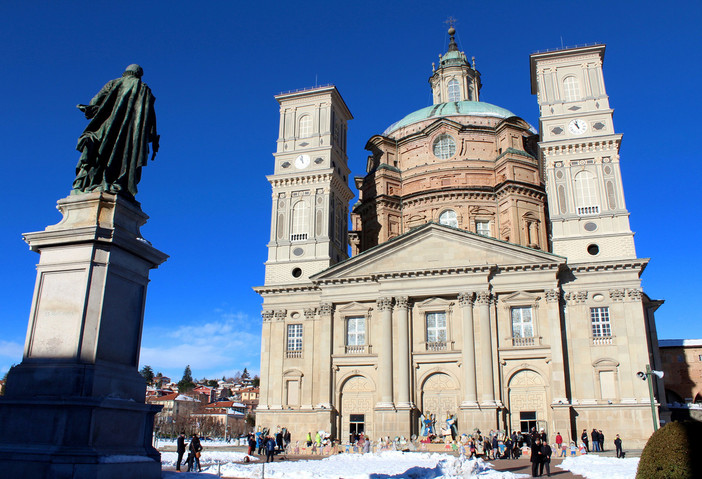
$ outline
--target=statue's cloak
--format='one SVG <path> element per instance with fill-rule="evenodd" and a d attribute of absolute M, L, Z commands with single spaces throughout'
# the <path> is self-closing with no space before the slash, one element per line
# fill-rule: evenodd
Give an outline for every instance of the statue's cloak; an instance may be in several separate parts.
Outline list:
<path fill-rule="evenodd" d="M 130 75 L 109 81 L 90 102 L 97 110 L 78 141 L 77 150 L 84 152 L 77 168 L 90 172 L 86 177 L 82 186 L 84 191 L 97 189 L 113 192 L 128 192 L 132 197 L 136 195 L 141 167 L 147 164 L 149 153 L 148 143 L 156 138 L 156 122 L 154 106 L 155 99 L 149 87 L 138 78 Z"/>

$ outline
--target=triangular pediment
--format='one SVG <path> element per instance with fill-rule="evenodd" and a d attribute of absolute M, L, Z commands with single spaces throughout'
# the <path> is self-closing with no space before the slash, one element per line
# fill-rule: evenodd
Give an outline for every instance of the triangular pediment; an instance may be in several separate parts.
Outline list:
<path fill-rule="evenodd" d="M 507 267 L 526 268 L 551 267 L 565 263 L 565 258 L 552 254 L 434 223 L 428 223 L 384 243 L 315 275 L 311 279 L 315 281 L 359 277 L 367 277 L 381 274 L 394 273 L 411 275 L 420 272 L 432 271 L 485 270 L 496 265 L 503 269 Z"/>
<path fill-rule="evenodd" d="M 534 303 L 536 303 L 541 297 L 541 295 L 535 293 L 524 291 L 518 291 L 508 295 L 500 296 L 501 301 L 506 302 Z"/>

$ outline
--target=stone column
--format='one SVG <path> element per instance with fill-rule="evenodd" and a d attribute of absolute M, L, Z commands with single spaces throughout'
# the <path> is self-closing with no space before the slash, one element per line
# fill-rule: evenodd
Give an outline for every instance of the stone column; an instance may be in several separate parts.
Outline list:
<path fill-rule="evenodd" d="M 412 404 L 410 400 L 410 367 L 411 361 L 409 345 L 408 302 L 408 297 L 396 297 L 397 322 L 398 356 L 397 375 L 397 406 L 400 408 L 412 408 Z"/>
<path fill-rule="evenodd" d="M 392 357 L 392 298 L 384 297 L 377 300 L 377 308 L 380 313 L 381 328 L 380 349 L 378 352 L 378 372 L 379 402 L 376 404 L 376 408 L 393 408 L 393 391 L 392 386 L 393 380 Z"/>
<path fill-rule="evenodd" d="M 462 312 L 463 347 L 462 354 L 462 367 L 464 371 L 464 378 L 465 384 L 464 391 L 465 395 L 461 407 L 477 406 L 477 392 L 474 331 L 473 304 L 474 293 L 462 293 L 458 295 L 458 299 Z"/>
<path fill-rule="evenodd" d="M 551 365 L 551 384 L 553 400 L 554 403 L 567 403 L 565 387 L 565 369 L 563 349 L 562 333 L 560 317 L 560 288 L 545 291 L 545 297 L 547 305 L 547 313 L 549 333 L 549 343 L 551 347 L 551 354 L 552 358 Z"/>
<path fill-rule="evenodd" d="M 320 348 L 321 353 L 318 359 L 320 362 L 319 366 L 312 369 L 318 369 L 319 373 L 319 406 L 325 409 L 331 409 L 331 387 L 332 365 L 331 361 L 332 347 L 332 332 L 331 328 L 332 316 L 332 303 L 325 302 L 320 304 L 319 313 L 319 319 L 321 328 L 319 339 L 321 341 Z M 314 316 L 315 310 L 305 310 L 305 317 L 308 319 Z"/>
<path fill-rule="evenodd" d="M 262 313 L 262 328 L 261 351 L 261 360 L 260 373 L 261 377 L 259 399 L 259 405 L 256 409 L 268 409 L 269 403 L 269 390 L 270 364 L 271 344 L 270 346 L 271 322 L 274 314 L 273 310 L 264 310 Z"/>
<path fill-rule="evenodd" d="M 476 303 L 478 302 L 480 331 L 480 344 L 481 352 L 480 356 L 482 384 L 481 404 L 490 405 L 495 405 L 494 390 L 493 365 L 492 350 L 492 339 L 490 319 L 490 309 L 491 295 L 487 290 L 477 293 Z"/>

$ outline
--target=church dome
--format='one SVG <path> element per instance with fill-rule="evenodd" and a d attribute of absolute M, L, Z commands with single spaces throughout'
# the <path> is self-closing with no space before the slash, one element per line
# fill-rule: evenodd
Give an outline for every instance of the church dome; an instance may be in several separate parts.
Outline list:
<path fill-rule="evenodd" d="M 515 116 L 513 113 L 506 109 L 489 103 L 477 101 L 461 101 L 457 102 L 441 103 L 426 107 L 409 114 L 397 122 L 393 123 L 383 132 L 383 136 L 387 136 L 399 129 L 427 119 L 456 116 L 468 116 L 491 117 L 503 119 Z"/>

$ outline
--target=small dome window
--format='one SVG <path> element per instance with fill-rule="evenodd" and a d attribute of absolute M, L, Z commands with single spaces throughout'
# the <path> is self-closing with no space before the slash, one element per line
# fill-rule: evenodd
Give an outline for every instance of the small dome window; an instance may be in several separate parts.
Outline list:
<path fill-rule="evenodd" d="M 450 158 L 455 155 L 456 148 L 456 144 L 454 140 L 450 135 L 446 134 L 442 134 L 434 141 L 433 148 L 433 153 L 437 158 L 442 159 L 446 159 Z"/>
<path fill-rule="evenodd" d="M 456 102 L 461 101 L 460 88 L 460 83 L 455 79 L 453 79 L 448 82 L 448 102 Z"/>

